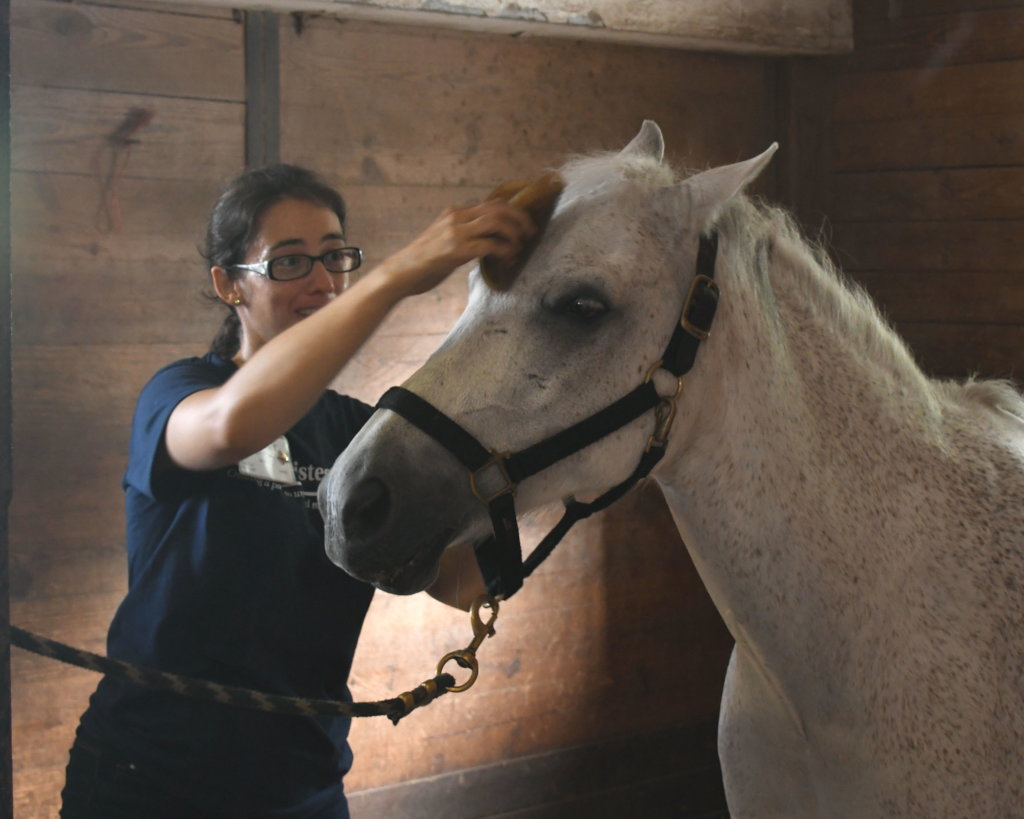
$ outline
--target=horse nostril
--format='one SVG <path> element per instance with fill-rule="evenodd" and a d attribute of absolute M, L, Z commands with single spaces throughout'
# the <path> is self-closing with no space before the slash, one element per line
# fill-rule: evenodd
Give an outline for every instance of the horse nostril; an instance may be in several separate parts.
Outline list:
<path fill-rule="evenodd" d="M 390 493 L 386 484 L 378 478 L 371 477 L 363 480 L 355 486 L 344 503 L 342 511 L 342 526 L 346 537 L 350 538 L 369 535 L 381 527 L 387 519 L 390 508 Z"/>

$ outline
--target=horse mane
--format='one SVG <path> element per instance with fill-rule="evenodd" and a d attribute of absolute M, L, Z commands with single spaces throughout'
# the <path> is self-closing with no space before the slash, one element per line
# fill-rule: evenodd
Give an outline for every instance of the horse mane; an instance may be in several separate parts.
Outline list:
<path fill-rule="evenodd" d="M 886 368 L 904 385 L 916 391 L 926 403 L 955 404 L 966 407 L 981 407 L 989 411 L 1005 413 L 1024 424 L 1024 398 L 1011 381 L 969 377 L 965 382 L 931 378 L 922 371 L 909 348 L 862 286 L 843 272 L 832 260 L 823 244 L 808 239 L 790 214 L 783 208 L 741 195 L 724 208 L 718 219 L 717 226 L 730 243 L 739 243 L 738 251 L 749 263 L 768 246 L 771 266 L 785 265 L 788 276 L 794 277 L 801 298 L 811 301 L 814 310 L 854 344 L 858 344 L 863 353 Z"/>

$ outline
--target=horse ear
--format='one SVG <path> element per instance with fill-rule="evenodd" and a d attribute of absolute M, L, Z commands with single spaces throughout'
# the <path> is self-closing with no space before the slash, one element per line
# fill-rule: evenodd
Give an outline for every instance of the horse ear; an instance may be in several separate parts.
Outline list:
<path fill-rule="evenodd" d="M 641 128 L 637 135 L 621 150 L 620 155 L 624 157 L 633 156 L 649 157 L 661 162 L 664 156 L 664 141 L 662 133 L 658 125 L 650 120 L 644 120 Z"/>
<path fill-rule="evenodd" d="M 691 209 L 691 222 L 696 229 L 703 231 L 712 223 L 718 211 L 756 178 L 767 165 L 778 147 L 778 143 L 774 143 L 760 155 L 746 161 L 707 170 L 686 179 L 681 186 L 688 192 Z"/>

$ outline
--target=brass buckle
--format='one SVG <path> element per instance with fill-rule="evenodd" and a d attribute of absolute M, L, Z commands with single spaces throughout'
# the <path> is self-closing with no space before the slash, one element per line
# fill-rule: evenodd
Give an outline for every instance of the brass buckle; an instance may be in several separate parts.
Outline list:
<path fill-rule="evenodd" d="M 699 340 L 706 340 L 710 334 L 710 327 L 706 328 L 698 327 L 689 320 L 689 314 L 699 285 L 706 285 L 718 293 L 718 286 L 712 278 L 703 274 L 697 274 L 691 283 L 687 297 L 681 314 L 680 323 L 685 331 Z"/>
<path fill-rule="evenodd" d="M 489 505 L 493 500 L 506 493 L 514 493 L 516 488 L 507 471 L 506 463 L 509 453 L 492 453 L 487 462 L 478 469 L 470 473 L 470 481 L 471 489 L 475 497 L 485 505 Z M 497 469 L 505 485 L 487 496 L 478 485 L 478 476 L 486 470 L 493 467 Z"/>

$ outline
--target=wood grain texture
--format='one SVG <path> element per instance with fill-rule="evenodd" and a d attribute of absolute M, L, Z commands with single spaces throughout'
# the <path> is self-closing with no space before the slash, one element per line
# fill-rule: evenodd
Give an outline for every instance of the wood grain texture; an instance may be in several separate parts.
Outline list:
<path fill-rule="evenodd" d="M 107 627 L 126 587 L 122 478 L 129 428 L 136 392 L 161 364 L 205 349 L 220 317 L 198 297 L 207 273 L 198 253 L 205 212 L 221 184 L 243 166 L 243 103 L 241 27 L 229 13 L 188 13 L 51 2 L 14 2 L 11 32 L 14 53 L 12 123 L 12 291 L 15 491 L 10 510 L 10 582 L 12 622 L 93 651 L 103 652 Z M 12 669 L 15 799 L 18 819 L 47 819 L 57 815 L 67 750 L 98 675 L 15 650 Z M 120 156 L 116 183 L 104 184 L 113 157 L 107 138 L 134 107 L 153 109 L 155 116 Z M 115 200 L 122 216 L 116 223 L 102 218 Z M 53 490 L 58 481 L 62 488 L 58 505 Z"/>
<path fill-rule="evenodd" d="M 1009 271 L 914 270 L 895 272 L 856 272 L 855 278 L 881 306 L 885 314 L 895 321 L 934 323 L 1007 325 L 1019 324 L 1024 313 L 1024 271 Z"/>
<path fill-rule="evenodd" d="M 760 60 L 693 55 L 674 51 L 457 34 L 324 19 L 309 20 L 300 33 L 282 23 L 282 146 L 285 158 L 327 169 L 343 187 L 356 183 L 493 188 L 496 183 L 561 162 L 571 152 L 618 149 L 635 134 L 644 118 L 656 119 L 664 130 L 672 159 L 700 166 L 755 155 L 767 146 L 772 129 L 765 118 L 772 105 L 765 97 L 766 63 Z"/>
<path fill-rule="evenodd" d="M 833 117 L 836 124 L 885 120 L 903 120 L 918 117 L 953 117 L 1019 114 L 1024 112 L 1024 97 L 1019 92 L 1024 76 L 1024 60 L 947 66 L 922 65 L 900 70 L 860 73 L 848 72 L 838 74 Z"/>
<path fill-rule="evenodd" d="M 238 21 L 122 8 L 110 8 L 101 4 L 55 2 L 51 0 L 13 0 L 11 14 L 13 83 L 29 77 L 34 85 L 236 101 L 244 101 L 244 74 L 241 25 Z"/>
<path fill-rule="evenodd" d="M 1020 2 L 953 0 L 861 0 L 854 5 L 858 46 L 851 56 L 832 62 L 835 79 L 829 110 L 831 145 L 828 166 L 830 211 L 829 244 L 841 264 L 879 301 L 928 373 L 961 378 L 970 374 L 1020 378 L 1022 362 L 1019 352 L 1024 312 L 1024 266 L 1020 240 L 1024 227 L 1024 100 L 1019 91 L 1024 74 L 1024 58 L 1017 35 L 1024 24 L 1024 5 Z"/>
<path fill-rule="evenodd" d="M 832 203 L 831 212 L 834 219 L 840 222 L 905 221 L 942 221 L 953 222 L 991 220 L 1024 220 L 1024 165 L 1007 167 L 983 168 L 931 169 L 916 171 L 879 171 L 844 174 L 840 181 L 842 193 Z"/>
<path fill-rule="evenodd" d="M 77 174 L 100 178 L 116 167 L 118 175 L 144 179 L 187 180 L 209 180 L 231 168 L 243 169 L 238 159 L 239 143 L 243 136 L 244 103 L 168 97 L 155 98 L 152 94 L 131 94 L 23 85 L 13 88 L 12 114 L 14 170 Z M 109 138 L 121 126 L 130 111 L 137 108 L 152 111 L 153 119 L 131 137 L 133 143 L 116 152 Z M 191 146 L 187 152 L 179 150 L 183 144 Z"/>
<path fill-rule="evenodd" d="M 990 10 L 1024 8 L 1023 0 L 857 0 L 854 4 L 854 16 L 855 22 L 866 20 L 895 20 L 925 16 L 943 16 L 964 13 L 973 14 Z"/>
<path fill-rule="evenodd" d="M 513 816 L 533 819 L 584 816 L 594 819 L 642 816 L 654 819 L 726 819 L 727 815 L 716 749 L 716 726 L 715 722 L 673 726 L 616 740 L 516 758 L 453 773 L 349 794 L 350 809 L 354 818 L 387 817 L 391 819 L 422 819 L 443 816 L 447 819 L 493 816 Z"/>
<path fill-rule="evenodd" d="M 858 45 L 853 56 L 843 58 L 851 71 L 861 72 L 908 67 L 916 68 L 1017 60 L 1024 58 L 1024 42 L 1021 35 L 1024 30 L 1024 6 L 1008 6 L 1001 8 L 979 8 L 986 3 L 977 3 L 964 14 L 938 14 L 933 6 L 931 14 L 909 14 L 904 11 L 884 16 L 858 16 L 855 25 L 855 38 Z"/>
<path fill-rule="evenodd" d="M 1017 219 L 987 221 L 915 222 L 864 222 L 836 223 L 834 231 L 834 243 L 844 268 L 854 272 L 865 271 L 940 270 L 992 271 L 1005 269 L 1019 260 L 1024 221 Z"/>
<path fill-rule="evenodd" d="M 945 168 L 1009 167 L 1024 164 L 1024 114 L 1010 111 L 974 114 L 953 112 L 944 116 L 923 116 L 900 119 L 843 122 L 832 134 L 833 149 L 829 166 L 836 171 L 915 170 Z"/>
<path fill-rule="evenodd" d="M 117 344 L 190 343 L 201 353 L 222 317 L 222 311 L 202 297 L 208 286 L 208 272 L 198 250 L 202 242 L 204 214 L 229 169 L 225 167 L 215 179 L 177 180 L 122 179 L 116 189 L 123 219 L 118 230 L 101 230 L 99 224 L 110 195 L 95 176 L 42 173 L 14 173 L 12 184 L 15 275 L 13 327 L 16 345 Z"/>
<path fill-rule="evenodd" d="M 1019 323 L 1011 325 L 979 324 L 967 324 L 897 323 L 896 329 L 909 344 L 921 366 L 929 374 L 948 378 L 961 379 L 971 375 L 1011 379 L 1024 383 L 1024 327 Z"/>

